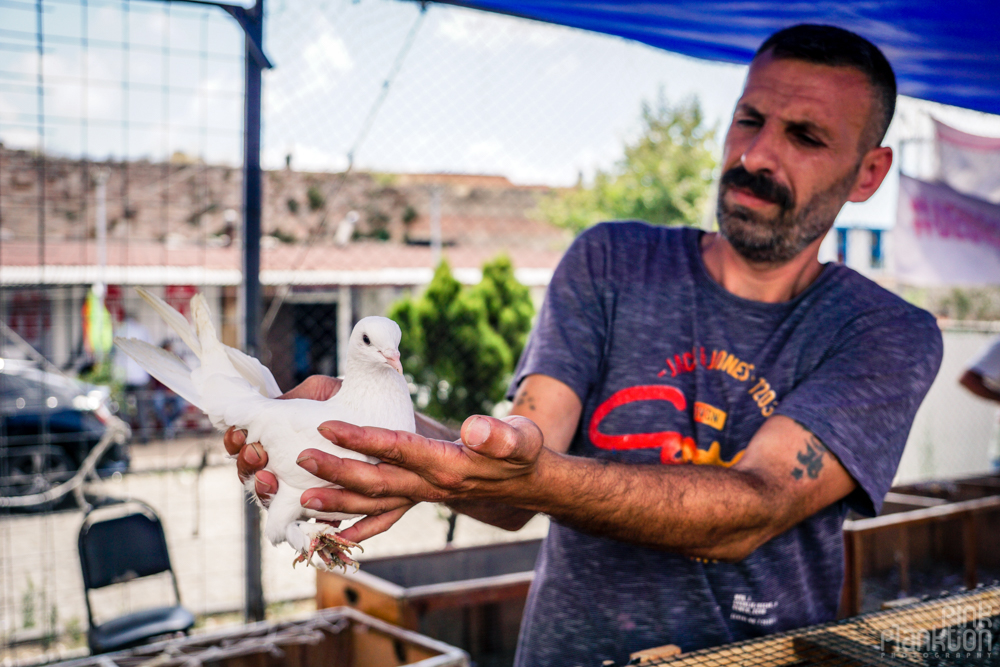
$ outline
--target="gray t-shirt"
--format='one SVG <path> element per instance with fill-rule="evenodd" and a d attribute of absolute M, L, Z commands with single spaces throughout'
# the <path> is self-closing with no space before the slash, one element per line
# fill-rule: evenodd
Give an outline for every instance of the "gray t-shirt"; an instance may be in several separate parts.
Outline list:
<path fill-rule="evenodd" d="M 538 322 L 517 368 L 511 393 L 527 374 L 545 374 L 566 383 L 582 399 L 583 412 L 570 454 L 631 463 L 732 464 L 769 415 L 784 414 L 808 428 L 840 461 L 858 483 L 856 491 L 764 544 L 740 563 L 710 562 L 589 535 L 553 522 L 538 562 L 522 626 L 517 662 L 518 667 L 596 665 L 609 658 L 624 664 L 630 652 L 670 643 L 688 651 L 834 619 L 843 577 L 842 522 L 849 507 L 869 516 L 877 513 L 894 475 L 915 413 L 937 372 L 942 354 L 941 334 L 933 317 L 842 265 L 827 265 L 814 282 L 792 301 L 774 304 L 745 300 L 726 291 L 709 276 L 700 257 L 700 230 L 654 227 L 642 222 L 603 223 L 582 234 L 568 251 L 553 276 Z M 808 451 L 799 474 L 810 474 Z"/>

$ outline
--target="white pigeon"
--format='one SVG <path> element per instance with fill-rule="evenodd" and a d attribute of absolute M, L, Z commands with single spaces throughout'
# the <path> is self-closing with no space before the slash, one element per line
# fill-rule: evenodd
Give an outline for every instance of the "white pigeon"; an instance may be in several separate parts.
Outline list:
<path fill-rule="evenodd" d="M 345 551 L 358 545 L 339 538 L 331 525 L 321 522 L 349 519 L 359 515 L 319 512 L 301 507 L 299 497 L 305 489 L 315 487 L 340 488 L 303 470 L 296 462 L 300 451 L 311 447 L 340 457 L 377 463 L 377 459 L 335 446 L 316 430 L 326 420 L 414 432 L 415 428 L 413 407 L 400 362 L 400 328 L 393 320 L 382 317 L 365 317 L 356 324 L 348 345 L 343 382 L 339 392 L 325 402 L 305 399 L 277 400 L 281 392 L 270 371 L 256 359 L 218 341 L 205 298 L 199 293 L 190 299 L 194 325 L 163 300 L 141 288 L 136 288 L 199 358 L 200 364 L 193 369 L 172 353 L 139 340 L 115 338 L 115 344 L 155 378 L 207 414 L 220 431 L 232 426 L 247 430 L 247 442 L 260 442 L 268 455 L 267 469 L 277 477 L 279 484 L 267 510 L 265 534 L 274 545 L 287 541 L 299 554 L 294 563 L 305 561 L 323 569 L 355 563 Z M 253 496 L 253 477 L 246 484 Z"/>

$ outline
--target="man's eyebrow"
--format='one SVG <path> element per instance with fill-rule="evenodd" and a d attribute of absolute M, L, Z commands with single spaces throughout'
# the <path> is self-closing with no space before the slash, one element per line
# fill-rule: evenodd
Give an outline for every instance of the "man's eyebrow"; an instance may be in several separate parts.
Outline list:
<path fill-rule="evenodd" d="M 763 114 L 757 109 L 752 105 L 746 102 L 739 102 L 736 111 L 741 112 L 758 119 L 763 119 Z"/>

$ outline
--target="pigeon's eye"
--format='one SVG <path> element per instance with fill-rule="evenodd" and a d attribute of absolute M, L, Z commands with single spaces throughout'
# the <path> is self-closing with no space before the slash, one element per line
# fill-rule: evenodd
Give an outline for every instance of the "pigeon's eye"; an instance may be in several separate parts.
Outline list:
<path fill-rule="evenodd" d="M 371 342 L 367 334 L 363 335 L 363 341 L 366 345 L 370 345 L 372 343 Z"/>

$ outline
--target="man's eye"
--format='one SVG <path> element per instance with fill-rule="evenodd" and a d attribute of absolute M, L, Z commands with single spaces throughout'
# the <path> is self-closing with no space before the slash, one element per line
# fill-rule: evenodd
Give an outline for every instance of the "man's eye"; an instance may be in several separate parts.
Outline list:
<path fill-rule="evenodd" d="M 807 134 L 800 133 L 796 135 L 796 136 L 800 142 L 808 146 L 815 147 L 819 147 L 825 145 L 820 141 Z"/>
<path fill-rule="evenodd" d="M 366 345 L 370 345 L 371 343 L 369 338 L 366 334 L 364 335 L 363 336 L 363 341 Z"/>
<path fill-rule="evenodd" d="M 738 125 L 745 127 L 758 127 L 762 124 L 759 120 L 746 118 L 744 119 L 739 119 L 736 121 Z"/>

